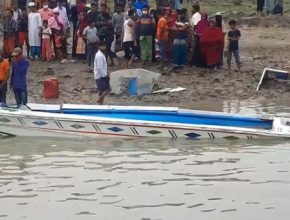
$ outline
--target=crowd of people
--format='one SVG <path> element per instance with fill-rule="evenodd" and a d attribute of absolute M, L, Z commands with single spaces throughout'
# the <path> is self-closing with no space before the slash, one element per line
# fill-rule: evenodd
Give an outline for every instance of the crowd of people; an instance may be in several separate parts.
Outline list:
<path fill-rule="evenodd" d="M 146 65 L 158 61 L 160 69 L 167 70 L 170 65 L 172 71 L 180 71 L 185 65 L 209 68 L 222 68 L 225 56 L 228 64 L 229 73 L 231 73 L 231 62 L 233 54 L 239 71 L 240 68 L 239 47 L 238 43 L 242 33 L 237 28 L 236 20 L 231 20 L 227 26 L 224 22 L 220 13 L 209 19 L 206 13 L 201 13 L 199 4 L 193 4 L 192 9 L 192 15 L 185 9 L 175 9 L 162 1 L 158 1 L 157 8 L 149 7 L 147 0 L 136 0 L 136 2 L 115 2 L 114 13 L 110 13 L 108 6 L 105 2 L 96 2 L 86 5 L 84 0 L 80 0 L 78 5 L 70 12 L 67 3 L 63 0 L 59 0 L 56 7 L 46 3 L 38 10 L 34 2 L 28 3 L 28 11 L 17 8 L 7 10 L 4 25 L 4 42 L 0 65 L 6 58 L 11 60 L 16 47 L 19 52 L 26 45 L 27 57 L 32 60 L 39 59 L 46 61 L 67 59 L 68 55 L 68 39 L 71 33 L 73 34 L 71 57 L 76 57 L 88 64 L 88 71 L 94 73 L 100 96 L 99 103 L 101 104 L 109 89 L 108 73 L 103 73 L 109 57 L 111 65 L 120 65 L 124 68 L 130 68 L 136 60 L 140 60 Z M 6 79 L 5 74 L 0 75 L 0 97 L 4 95 Z M 125 61 L 121 64 L 122 56 Z M 99 78 L 106 78 L 106 80 L 99 80 Z M 6 101 L 3 97 L 0 102 Z M 230 30 L 226 31 L 229 26 Z"/>

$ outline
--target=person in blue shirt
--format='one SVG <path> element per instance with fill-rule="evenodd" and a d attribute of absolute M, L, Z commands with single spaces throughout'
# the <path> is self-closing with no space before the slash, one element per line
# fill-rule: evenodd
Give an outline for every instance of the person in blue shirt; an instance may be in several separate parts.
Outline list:
<path fill-rule="evenodd" d="M 27 90 L 27 74 L 29 66 L 29 61 L 24 58 L 22 54 L 23 53 L 22 48 L 18 47 L 16 48 L 15 48 L 12 54 L 13 58 L 11 79 L 10 82 L 10 88 L 13 90 L 17 106 L 26 105 L 27 103 L 27 95 L 28 97 Z"/>
<path fill-rule="evenodd" d="M 237 28 L 237 24 L 235 20 L 230 20 L 229 22 L 230 30 L 228 33 L 228 38 L 227 36 L 228 42 L 228 50 L 226 54 L 227 56 L 227 60 L 229 75 L 231 72 L 231 67 L 232 55 L 234 55 L 237 64 L 238 70 L 239 71 L 240 71 L 241 65 L 239 51 L 239 41 L 241 37 L 241 33 L 239 29 Z"/>
<path fill-rule="evenodd" d="M 134 8 L 135 6 L 136 10 L 138 10 L 142 11 L 143 8 L 148 5 L 147 1 L 145 0 L 137 0 L 134 4 Z"/>

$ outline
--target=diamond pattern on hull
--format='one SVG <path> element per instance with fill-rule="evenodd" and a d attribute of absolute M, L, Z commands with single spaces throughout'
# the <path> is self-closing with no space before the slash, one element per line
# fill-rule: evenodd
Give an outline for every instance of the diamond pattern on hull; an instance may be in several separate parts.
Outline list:
<path fill-rule="evenodd" d="M 184 135 L 186 136 L 193 139 L 198 137 L 202 135 L 200 135 L 195 133 L 188 133 Z"/>
<path fill-rule="evenodd" d="M 122 130 L 124 129 L 117 127 L 112 127 L 107 129 L 109 130 L 117 133 L 118 132 L 124 131 Z"/>
<path fill-rule="evenodd" d="M 78 129 L 80 129 L 85 127 L 85 126 L 78 124 L 74 124 L 70 126 L 73 128 Z"/>
<path fill-rule="evenodd" d="M 151 130 L 146 132 L 152 135 L 156 135 L 162 133 L 162 132 L 155 130 Z"/>
<path fill-rule="evenodd" d="M 227 136 L 225 137 L 224 138 L 224 139 L 229 140 L 237 140 L 241 138 L 234 136 Z"/>
<path fill-rule="evenodd" d="M 10 122 L 10 120 L 6 118 L 0 118 L 0 122 L 2 122 L 6 123 Z"/>
<path fill-rule="evenodd" d="M 47 122 L 41 121 L 36 121 L 32 123 L 39 126 L 41 126 L 47 125 Z"/>

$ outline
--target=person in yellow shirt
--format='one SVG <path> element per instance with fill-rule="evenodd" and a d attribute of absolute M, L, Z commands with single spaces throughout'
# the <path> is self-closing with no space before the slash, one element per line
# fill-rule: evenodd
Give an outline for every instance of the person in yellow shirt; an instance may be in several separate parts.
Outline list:
<path fill-rule="evenodd" d="M 8 61 L 9 60 L 4 59 L 1 54 L 1 50 L 0 52 L 0 104 L 2 103 L 6 104 L 7 85 L 7 83 L 9 76 L 9 71 L 10 65 Z"/>

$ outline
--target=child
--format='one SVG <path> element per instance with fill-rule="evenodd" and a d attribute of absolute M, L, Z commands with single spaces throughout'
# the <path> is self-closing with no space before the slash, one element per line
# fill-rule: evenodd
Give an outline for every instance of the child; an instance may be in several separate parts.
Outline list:
<path fill-rule="evenodd" d="M 29 61 L 28 61 L 22 56 L 22 52 L 23 53 L 21 48 L 17 47 L 18 48 L 15 48 L 12 54 L 13 58 L 14 56 L 12 67 L 12 73 L 10 83 L 10 88 L 13 89 L 14 94 L 17 106 L 26 105 L 27 103 L 27 74 L 29 66 Z"/>
<path fill-rule="evenodd" d="M 96 27 L 95 26 L 95 22 L 93 21 L 91 21 L 89 25 L 84 29 L 83 34 L 84 39 L 86 39 L 87 43 L 87 54 L 88 60 L 89 72 L 92 72 L 94 67 L 94 60 L 97 49 L 97 45 L 99 40 L 98 36 L 98 32 Z"/>
<path fill-rule="evenodd" d="M 51 42 L 51 38 L 52 32 L 50 27 L 48 27 L 48 21 L 46 20 L 43 21 L 42 36 L 42 58 L 47 61 L 49 62 L 50 61 L 52 57 Z"/>
<path fill-rule="evenodd" d="M 63 49 L 63 35 L 61 31 L 57 31 L 55 35 L 55 55 L 56 59 L 61 60 L 64 58 Z"/>
<path fill-rule="evenodd" d="M 107 50 L 106 45 L 106 43 L 102 43 L 101 45 L 100 43 L 99 49 L 94 59 L 94 77 L 96 81 L 97 87 L 98 92 L 99 96 L 97 103 L 101 105 L 104 103 L 104 100 L 106 96 L 110 93 L 111 89 L 110 84 L 110 79 L 107 70 L 107 63 L 105 55 Z"/>
<path fill-rule="evenodd" d="M 229 22 L 230 30 L 228 33 L 228 43 L 227 60 L 229 75 L 231 72 L 231 66 L 232 54 L 233 54 L 238 67 L 238 71 L 240 71 L 240 65 L 239 46 L 239 42 L 241 35 L 241 34 L 240 30 L 237 29 L 235 20 L 230 20 Z"/>

